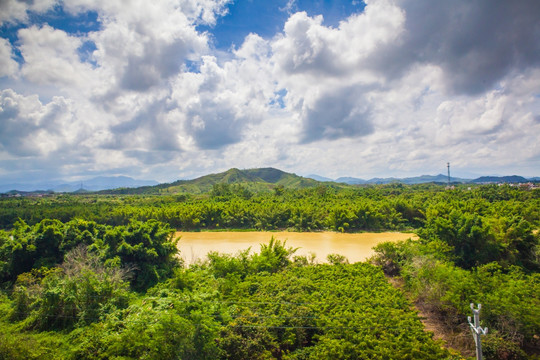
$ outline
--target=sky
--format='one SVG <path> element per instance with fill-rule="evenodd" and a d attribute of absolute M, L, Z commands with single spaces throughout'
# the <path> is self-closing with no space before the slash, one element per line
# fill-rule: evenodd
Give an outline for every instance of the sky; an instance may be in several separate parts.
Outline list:
<path fill-rule="evenodd" d="M 350 176 L 367 179 L 374 177 L 402 177 L 444 173 L 449 161 L 453 176 L 507 175 L 540 176 L 540 2 L 536 0 L 462 0 L 444 1 L 422 0 L 317 1 L 297 0 L 0 0 L 0 183 L 46 180 L 82 180 L 97 176 L 123 176 L 167 182 L 238 168 L 272 167 L 302 175 L 315 174 L 331 178 Z"/>

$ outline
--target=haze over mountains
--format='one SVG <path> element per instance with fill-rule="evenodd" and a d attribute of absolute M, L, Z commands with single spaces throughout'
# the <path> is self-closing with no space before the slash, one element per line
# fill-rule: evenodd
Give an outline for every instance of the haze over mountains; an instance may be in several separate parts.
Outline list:
<path fill-rule="evenodd" d="M 96 191 L 119 188 L 134 188 L 144 186 L 158 185 L 158 182 L 153 180 L 139 180 L 124 176 L 109 177 L 101 176 L 81 181 L 73 181 L 69 182 L 65 181 L 53 181 L 43 182 L 39 181 L 16 183 L 0 183 L 0 193 L 16 190 L 17 191 L 25 191 L 29 192 L 34 191 L 74 192 L 83 189 L 89 191 Z"/>
<path fill-rule="evenodd" d="M 211 174 L 188 180 L 180 180 L 170 183 L 164 183 L 160 184 L 156 181 L 150 180 L 139 180 L 124 176 L 110 177 L 97 177 L 83 181 L 71 182 L 41 182 L 0 184 L 0 193 L 15 191 L 29 192 L 36 191 L 75 192 L 83 190 L 90 191 L 105 191 L 112 190 L 117 193 L 202 193 L 210 191 L 215 184 L 240 184 L 253 191 L 268 190 L 276 186 L 280 185 L 286 188 L 301 188 L 315 186 L 322 182 L 329 182 L 337 184 L 359 185 L 364 184 L 387 184 L 391 183 L 416 184 L 435 182 L 440 183 L 445 183 L 449 180 L 446 175 L 424 175 L 416 177 L 398 178 L 373 178 L 368 180 L 352 177 L 342 177 L 334 179 L 316 175 L 300 176 L 273 168 L 261 168 L 240 170 L 233 168 L 221 173 Z M 449 178 L 452 183 L 521 183 L 540 180 L 538 177 L 528 179 L 517 175 L 511 176 L 484 176 L 474 179 L 468 179 L 453 177 Z"/>

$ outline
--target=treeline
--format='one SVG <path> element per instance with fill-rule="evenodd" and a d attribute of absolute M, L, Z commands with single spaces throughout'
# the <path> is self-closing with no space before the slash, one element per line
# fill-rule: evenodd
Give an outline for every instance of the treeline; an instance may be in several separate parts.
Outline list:
<path fill-rule="evenodd" d="M 176 254 L 175 241 L 168 226 L 155 221 L 115 227 L 79 220 L 64 223 L 54 220 L 44 220 L 32 227 L 19 221 L 11 233 L 2 233 L 0 240 L 3 282 L 6 289 L 0 297 L 0 359 L 301 359 L 356 359 L 365 358 L 418 359 L 459 359 L 432 340 L 432 335 L 425 332 L 409 301 L 387 282 L 380 268 L 364 263 L 349 265 L 342 256 L 330 256 L 331 264 L 319 265 L 311 263 L 309 258 L 294 255 L 295 250 L 273 238 L 256 253 L 242 252 L 234 256 L 211 253 L 206 261 L 184 268 Z"/>
<path fill-rule="evenodd" d="M 177 230 L 226 229 L 247 229 L 264 230 L 287 229 L 301 231 L 333 230 L 342 232 L 415 229 L 424 226 L 429 210 L 438 204 L 444 204 L 453 207 L 465 202 L 481 215 L 494 216 L 519 216 L 535 226 L 540 222 L 540 203 L 538 190 L 524 191 L 508 186 L 492 186 L 464 187 L 451 191 L 445 191 L 443 187 L 434 185 L 418 185 L 414 186 L 392 185 L 339 189 L 323 186 L 298 190 L 289 190 L 282 187 L 275 187 L 273 193 L 253 193 L 241 185 L 216 184 L 210 194 L 203 195 L 149 196 L 74 195 L 60 195 L 48 198 L 30 199 L 0 199 L 0 228 L 10 229 L 17 220 L 21 219 L 31 226 L 46 218 L 59 220 L 65 222 L 75 218 L 81 218 L 113 226 L 126 225 L 133 220 L 145 221 L 153 219 L 166 223 Z"/>

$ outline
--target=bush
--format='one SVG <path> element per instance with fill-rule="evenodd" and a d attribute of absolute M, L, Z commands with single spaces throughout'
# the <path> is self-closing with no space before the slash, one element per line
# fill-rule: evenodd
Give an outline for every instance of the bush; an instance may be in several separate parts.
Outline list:
<path fill-rule="evenodd" d="M 492 333 L 482 338 L 482 350 L 483 356 L 485 360 L 524 360 L 528 359 L 527 354 L 514 342 L 506 340 L 498 333 Z"/>
<path fill-rule="evenodd" d="M 127 274 L 124 270 L 105 266 L 94 254 L 88 253 L 84 247 L 77 247 L 66 254 L 66 259 L 61 267 L 49 269 L 44 268 L 20 275 L 13 290 L 14 308 L 13 317 L 19 319 L 25 319 L 28 326 L 42 330 L 71 328 L 75 326 L 82 326 L 98 321 L 106 314 L 118 308 L 126 307 L 129 299 L 128 284 L 124 280 Z"/>

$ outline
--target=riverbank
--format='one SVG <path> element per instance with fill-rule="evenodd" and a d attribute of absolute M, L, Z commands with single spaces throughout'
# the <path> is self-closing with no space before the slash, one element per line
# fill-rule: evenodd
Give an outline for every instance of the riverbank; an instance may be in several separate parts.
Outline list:
<path fill-rule="evenodd" d="M 188 264 L 205 259 L 208 253 L 214 251 L 222 253 L 234 254 L 249 249 L 253 251 L 258 251 L 261 244 L 265 244 L 269 242 L 272 236 L 277 239 L 286 242 L 286 246 L 297 249 L 295 255 L 308 256 L 315 254 L 317 262 L 325 262 L 328 254 L 339 254 L 345 256 L 351 263 L 363 261 L 373 255 L 373 247 L 380 243 L 390 241 L 399 241 L 411 238 L 416 239 L 416 235 L 412 233 L 395 232 L 359 233 L 343 233 L 326 231 L 318 232 L 258 231 L 260 232 L 212 231 L 202 232 L 176 232 L 175 235 L 180 238 L 178 245 L 182 258 Z"/>

